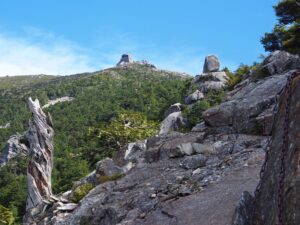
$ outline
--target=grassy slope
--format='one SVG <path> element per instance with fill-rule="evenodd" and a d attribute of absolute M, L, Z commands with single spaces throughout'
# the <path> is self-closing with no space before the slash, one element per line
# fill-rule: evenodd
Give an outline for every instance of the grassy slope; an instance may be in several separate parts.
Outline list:
<path fill-rule="evenodd" d="M 31 76 L 12 76 L 0 77 L 0 90 L 6 90 L 23 86 L 30 86 L 35 84 L 47 82 L 50 80 L 55 78 L 55 76 L 47 75 L 39 75 L 33 76 L 33 75 Z"/>

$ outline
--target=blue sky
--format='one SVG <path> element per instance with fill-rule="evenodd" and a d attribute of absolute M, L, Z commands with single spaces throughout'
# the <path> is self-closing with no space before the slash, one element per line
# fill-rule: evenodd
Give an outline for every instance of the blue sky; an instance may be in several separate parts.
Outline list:
<path fill-rule="evenodd" d="M 147 60 L 160 68 L 185 72 L 193 75 L 201 73 L 205 55 L 214 54 L 219 56 L 222 65 L 234 69 L 242 63 L 249 64 L 255 61 L 259 61 L 259 55 L 265 53 L 259 40 L 265 32 L 270 31 L 276 22 L 276 18 L 272 6 L 276 4 L 279 0 L 253 0 L 249 1 L 239 0 L 155 0 L 148 1 L 144 0 L 48 0 L 41 1 L 34 0 L 2 0 L 0 4 L 0 76 L 6 75 L 29 74 L 70 74 L 88 71 L 94 71 L 113 66 L 117 63 L 122 53 L 130 53 L 135 60 Z"/>

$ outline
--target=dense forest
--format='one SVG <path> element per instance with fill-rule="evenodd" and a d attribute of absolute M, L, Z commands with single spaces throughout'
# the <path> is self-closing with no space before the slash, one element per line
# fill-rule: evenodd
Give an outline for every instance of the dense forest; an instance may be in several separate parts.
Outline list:
<path fill-rule="evenodd" d="M 0 129 L 0 149 L 4 148 L 6 142 L 12 134 L 25 132 L 30 116 L 25 100 L 30 96 L 39 99 L 42 106 L 51 100 L 66 96 L 73 97 L 73 101 L 60 103 L 43 109 L 52 115 L 55 131 L 55 162 L 53 174 L 53 185 L 54 193 L 60 193 L 71 188 L 73 183 L 89 173 L 94 167 L 95 162 L 105 157 L 111 156 L 121 147 L 128 142 L 148 137 L 157 133 L 159 123 L 163 118 L 164 111 L 173 103 L 182 101 L 190 82 L 190 77 L 181 74 L 152 69 L 145 65 L 133 64 L 129 66 L 113 68 L 97 72 L 62 77 L 44 76 L 34 79 L 30 76 L 1 78 L 0 99 L 1 109 L 0 125 L 11 124 L 7 129 Z M 10 209 L 19 220 L 24 211 L 24 205 L 26 197 L 26 159 L 20 158 L 13 161 L 0 170 L 0 204 Z M 134 129 L 129 133 L 122 129 L 124 120 L 130 120 Z M 115 139 L 109 139 L 112 135 Z"/>

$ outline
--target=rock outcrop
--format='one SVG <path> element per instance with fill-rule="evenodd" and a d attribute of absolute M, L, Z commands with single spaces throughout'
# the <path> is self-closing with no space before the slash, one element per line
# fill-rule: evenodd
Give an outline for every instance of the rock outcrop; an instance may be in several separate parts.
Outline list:
<path fill-rule="evenodd" d="M 203 73 L 218 72 L 220 68 L 220 63 L 218 57 L 214 55 L 209 55 L 211 56 L 207 56 L 205 59 L 203 70 Z"/>
<path fill-rule="evenodd" d="M 12 135 L 7 142 L 0 156 L 0 167 L 4 166 L 5 165 L 12 159 L 18 156 L 24 156 L 28 154 L 28 147 L 29 149 L 28 143 L 24 135 L 18 134 L 14 135 Z"/>
<path fill-rule="evenodd" d="M 182 106 L 181 103 L 176 103 L 172 105 L 165 111 L 164 116 L 165 117 L 166 117 L 172 113 L 176 112 L 180 112 L 182 110 Z"/>
<path fill-rule="evenodd" d="M 133 63 L 132 57 L 128 54 L 123 54 L 121 57 L 120 61 L 117 63 L 117 66 L 127 65 L 128 64 Z"/>
<path fill-rule="evenodd" d="M 186 126 L 187 122 L 185 118 L 183 118 L 181 110 L 182 110 L 182 105 L 179 103 L 177 103 L 172 105 L 165 111 L 164 116 L 165 114 L 165 119 L 161 122 L 160 127 L 159 135 L 165 135 L 172 131 L 176 131 L 180 129 L 182 127 Z"/>
<path fill-rule="evenodd" d="M 204 98 L 204 94 L 201 91 L 197 90 L 191 94 L 187 97 L 185 98 L 185 102 L 187 105 L 192 104 Z"/>
<path fill-rule="evenodd" d="M 193 107 L 193 104 L 199 101 L 204 98 L 210 90 L 219 91 L 224 89 L 227 85 L 228 80 L 229 78 L 226 73 L 227 72 L 221 71 L 219 71 L 220 64 L 218 58 L 215 56 L 207 56 L 205 59 L 204 69 L 202 74 L 198 75 L 195 76 L 192 82 L 192 84 L 188 94 L 187 95 L 185 99 L 185 105 L 186 103 L 189 107 L 189 108 Z"/>
<path fill-rule="evenodd" d="M 278 94 L 282 89 L 286 83 L 287 77 L 296 70 L 288 70 L 284 67 L 276 67 L 278 71 L 286 70 L 283 73 L 270 76 L 258 81 L 254 81 L 248 78 L 238 85 L 233 91 L 228 93 L 227 96 L 226 101 L 215 107 L 208 110 L 203 113 L 203 117 L 207 125 L 216 129 L 221 130 L 224 132 L 247 133 L 262 133 L 266 135 L 270 134 L 272 118 L 272 113 Z M 276 64 L 276 61 L 271 61 L 271 57 L 266 65 L 271 64 Z M 293 68 L 300 68 L 300 61 L 297 65 L 293 65 Z M 290 55 L 292 60 L 294 56 Z"/>
<path fill-rule="evenodd" d="M 180 128 L 185 126 L 186 124 L 186 119 L 182 117 L 182 112 L 180 111 L 178 112 L 174 112 L 168 115 L 161 123 L 160 128 L 159 135 L 163 135 L 167 134 L 172 131 L 176 131 Z"/>
<path fill-rule="evenodd" d="M 287 70 L 296 69 L 300 63 L 300 59 L 299 56 L 293 55 L 287 52 L 278 50 L 273 52 L 264 60 L 263 65 L 264 63 L 263 70 L 264 72 L 270 75 L 280 74 Z"/>
<path fill-rule="evenodd" d="M 200 75 L 195 76 L 193 83 L 194 81 L 194 83 L 197 87 L 199 91 L 206 94 L 209 90 L 220 90 L 225 87 L 226 87 L 228 79 L 228 77 L 226 73 L 224 72 L 210 72 L 212 73 L 208 73 Z"/>

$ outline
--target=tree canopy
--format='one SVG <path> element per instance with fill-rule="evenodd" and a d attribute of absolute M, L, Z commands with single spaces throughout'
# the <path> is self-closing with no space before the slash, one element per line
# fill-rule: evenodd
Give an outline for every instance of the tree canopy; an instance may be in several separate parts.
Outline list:
<path fill-rule="evenodd" d="M 300 54 L 300 0 L 284 0 L 279 2 L 276 6 L 274 6 L 275 11 L 278 18 L 278 22 L 270 33 L 265 33 L 265 34 L 261 41 L 266 51 L 283 50 L 287 51 L 294 54 Z"/>

